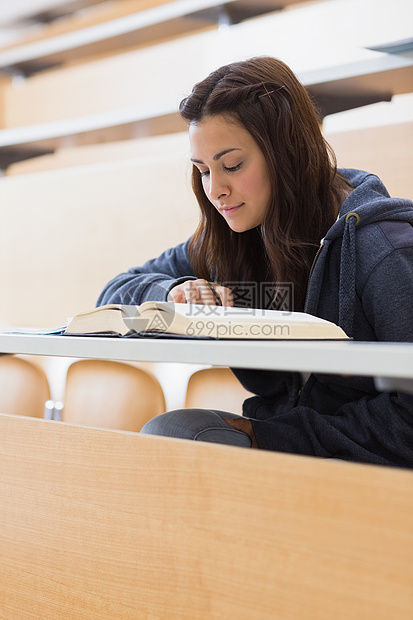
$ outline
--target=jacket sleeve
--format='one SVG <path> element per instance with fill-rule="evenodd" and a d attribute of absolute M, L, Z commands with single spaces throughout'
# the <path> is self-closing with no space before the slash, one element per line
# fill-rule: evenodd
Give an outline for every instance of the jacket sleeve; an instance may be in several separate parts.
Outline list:
<path fill-rule="evenodd" d="M 329 406 L 327 382 L 334 386 L 334 382 L 346 380 L 332 376 L 323 378 L 313 377 L 316 390 L 320 390 L 318 397 L 314 396 L 314 384 L 311 397 L 306 401 L 304 394 L 305 388 L 296 406 L 288 410 L 271 409 L 268 400 L 258 398 L 252 408 L 246 400 L 244 408 L 244 415 L 253 417 L 252 422 L 258 445 L 263 449 L 394 466 L 413 468 L 413 395 L 399 392 L 377 392 L 371 380 L 371 391 L 366 391 L 357 398 L 351 398 L 337 407 Z M 413 296 L 413 256 L 410 247 L 393 252 L 373 270 L 360 292 L 363 311 L 379 341 L 402 342 L 413 342 L 412 300 Z M 350 395 L 357 379 L 349 378 L 347 389 Z"/>
<path fill-rule="evenodd" d="M 157 258 L 149 260 L 141 267 L 134 267 L 112 279 L 104 288 L 97 301 L 97 306 L 112 303 L 131 305 L 138 305 L 145 301 L 165 301 L 170 290 L 178 284 L 189 279 L 196 279 L 187 251 L 188 241 L 173 248 L 168 249 Z"/>

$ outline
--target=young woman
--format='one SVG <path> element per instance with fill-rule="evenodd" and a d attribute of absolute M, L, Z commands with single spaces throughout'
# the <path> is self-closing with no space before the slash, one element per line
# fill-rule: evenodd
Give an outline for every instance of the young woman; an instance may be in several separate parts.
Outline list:
<path fill-rule="evenodd" d="M 139 304 L 146 300 L 157 300 L 275 308 L 281 301 L 285 310 L 284 283 L 288 283 L 290 310 L 305 311 L 337 323 L 356 341 L 413 341 L 413 202 L 390 197 L 378 177 L 358 170 L 337 170 L 334 156 L 321 134 L 316 112 L 306 91 L 285 63 L 266 56 L 224 66 L 196 85 L 179 108 L 188 125 L 193 166 L 193 188 L 201 210 L 200 224 L 191 239 L 141 266 L 119 275 L 106 286 L 97 303 Z M 242 384 L 256 396 L 245 401 L 242 417 L 224 412 L 204 410 L 180 410 L 167 413 L 148 422 L 141 432 L 273 450 L 413 468 L 413 396 L 400 393 L 378 393 L 371 378 L 313 374 L 303 383 L 298 373 L 233 369 Z"/>

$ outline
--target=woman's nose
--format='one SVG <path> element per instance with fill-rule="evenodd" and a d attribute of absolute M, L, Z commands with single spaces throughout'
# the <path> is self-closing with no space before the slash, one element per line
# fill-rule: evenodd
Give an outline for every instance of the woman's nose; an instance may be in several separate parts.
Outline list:
<path fill-rule="evenodd" d="M 230 191 L 228 185 L 224 181 L 219 175 L 212 175 L 211 173 L 210 178 L 209 195 L 212 200 L 217 200 L 221 198 L 229 195 Z"/>

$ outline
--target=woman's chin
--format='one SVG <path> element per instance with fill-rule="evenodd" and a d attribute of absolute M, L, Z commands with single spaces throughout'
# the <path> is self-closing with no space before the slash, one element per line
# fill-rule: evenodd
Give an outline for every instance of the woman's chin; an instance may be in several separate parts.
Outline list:
<path fill-rule="evenodd" d="M 245 225 L 244 226 L 239 224 L 238 225 L 234 224 L 231 224 L 227 222 L 227 223 L 229 227 L 233 232 L 241 234 L 242 233 L 247 232 L 257 227 L 256 225 L 251 226 Z"/>

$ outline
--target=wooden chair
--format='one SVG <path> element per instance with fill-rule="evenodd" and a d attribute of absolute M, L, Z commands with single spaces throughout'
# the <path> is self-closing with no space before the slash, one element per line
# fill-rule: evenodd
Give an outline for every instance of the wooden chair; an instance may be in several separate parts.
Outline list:
<path fill-rule="evenodd" d="M 244 400 L 253 395 L 245 389 L 244 389 L 230 369 L 226 367 L 212 367 L 199 370 L 190 376 L 187 387 L 185 403 L 185 408 L 208 408 L 226 411 L 241 414 Z"/>
<path fill-rule="evenodd" d="M 0 411 L 4 413 L 42 418 L 44 417 L 45 404 L 50 398 L 50 390 L 47 377 L 43 369 L 28 361 L 14 356 L 5 355 L 0 357 Z"/>
<path fill-rule="evenodd" d="M 67 374 L 64 404 L 62 412 L 62 421 L 76 424 L 138 432 L 148 420 L 165 411 L 165 400 L 162 388 L 157 379 L 147 371 L 132 365 L 115 361 L 97 360 L 80 360 L 73 363 L 69 368 Z"/>

